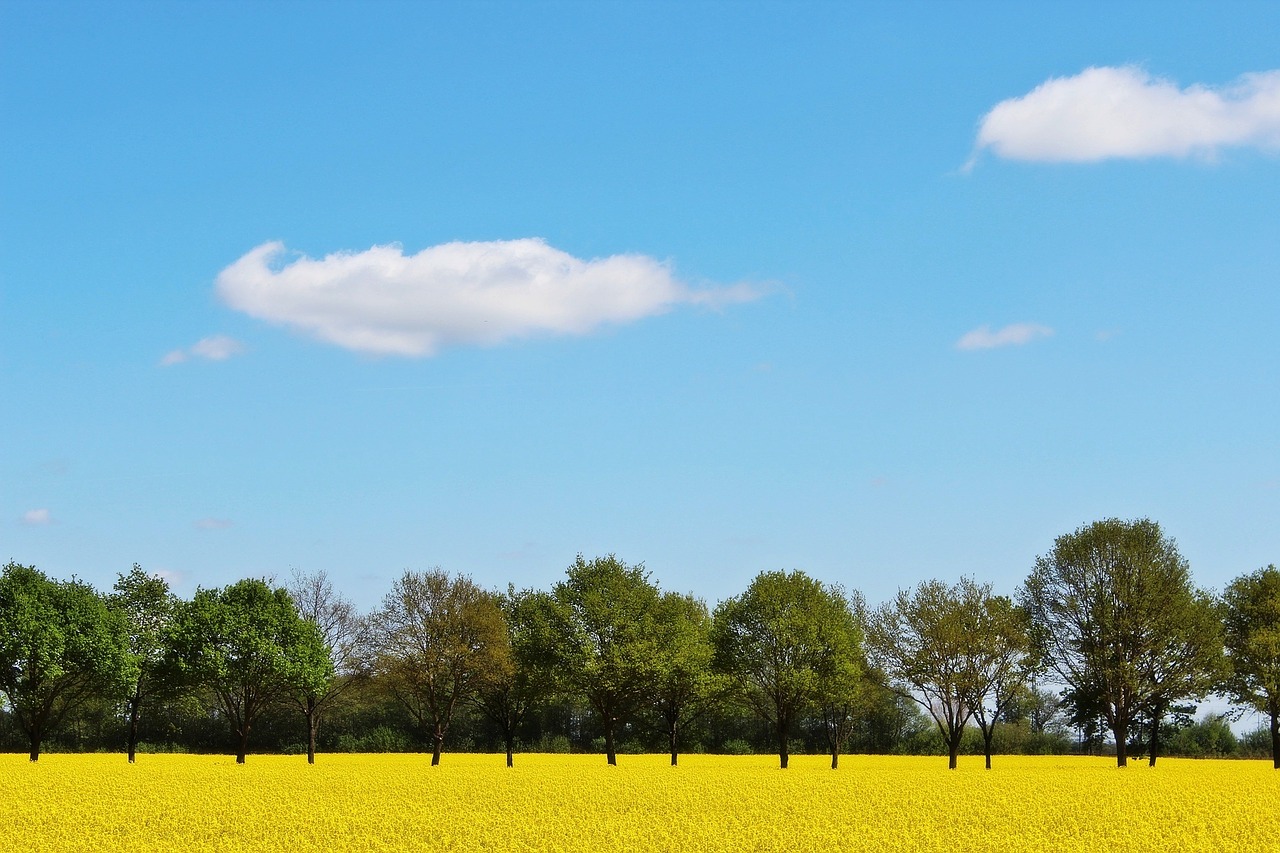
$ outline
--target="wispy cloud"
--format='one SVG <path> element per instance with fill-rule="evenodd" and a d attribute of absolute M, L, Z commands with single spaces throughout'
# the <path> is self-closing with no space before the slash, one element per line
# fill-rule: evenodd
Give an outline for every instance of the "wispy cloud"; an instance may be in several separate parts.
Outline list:
<path fill-rule="evenodd" d="M 988 325 L 984 325 L 963 335 L 955 344 L 957 349 L 964 351 L 991 349 L 1000 347 L 1025 345 L 1035 340 L 1048 337 L 1054 334 L 1053 330 L 1046 326 L 1030 323 L 1014 323 L 993 331 Z"/>
<path fill-rule="evenodd" d="M 215 518 L 201 518 L 194 522 L 193 526 L 201 530 L 220 530 L 227 529 L 233 526 L 233 522 L 227 519 Z"/>
<path fill-rule="evenodd" d="M 1224 147 L 1280 148 L 1280 70 L 1246 74 L 1222 88 L 1196 84 L 1181 89 L 1174 81 L 1156 77 L 1136 65 L 1116 67 L 1092 67 L 1072 77 L 1052 78 L 1025 95 L 1000 102 L 981 119 L 975 151 L 989 150 L 1006 159 L 1049 162 L 1089 162 L 1115 158 L 1214 156 Z"/>
<path fill-rule="evenodd" d="M 29 526 L 45 526 L 53 524 L 54 520 L 49 509 L 45 508 L 27 510 L 20 518 L 20 523 Z"/>
<path fill-rule="evenodd" d="M 628 323 L 685 305 L 717 307 L 758 298 L 763 290 L 749 285 L 695 289 L 676 279 L 668 265 L 646 256 L 629 254 L 591 260 L 578 259 L 537 239 L 446 243 L 407 256 L 397 245 L 376 246 L 366 251 L 335 253 L 318 260 L 302 256 L 290 259 L 283 243 L 269 242 L 254 249 L 219 273 L 216 290 L 227 305 L 252 316 L 303 331 L 319 339 L 352 350 L 376 354 L 423 357 L 452 346 L 489 345 L 540 335 L 584 335 L 604 325 Z"/>
<path fill-rule="evenodd" d="M 160 361 L 161 365 L 167 366 L 182 363 L 192 358 L 197 358 L 214 361 L 223 361 L 244 352 L 244 344 L 230 337 L 222 335 L 203 338 L 189 348 L 170 351 Z"/>

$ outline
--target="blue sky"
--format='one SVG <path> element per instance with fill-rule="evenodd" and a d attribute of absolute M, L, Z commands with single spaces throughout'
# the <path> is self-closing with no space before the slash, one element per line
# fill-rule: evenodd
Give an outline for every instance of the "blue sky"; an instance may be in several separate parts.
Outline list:
<path fill-rule="evenodd" d="M 1280 7 L 1273 3 L 1031 4 L 6 3 L 0 11 L 0 556 L 107 587 L 134 562 L 167 575 L 181 594 L 248 576 L 324 570 L 360 607 L 374 607 L 403 569 L 447 568 L 492 586 L 549 586 L 580 552 L 644 563 L 663 586 L 717 600 L 738 593 L 762 569 L 797 568 L 883 601 L 900 586 L 969 574 L 1010 594 L 1057 536 L 1100 517 L 1153 517 L 1178 541 L 1199 584 L 1215 587 L 1280 557 L 1280 295 Z"/>

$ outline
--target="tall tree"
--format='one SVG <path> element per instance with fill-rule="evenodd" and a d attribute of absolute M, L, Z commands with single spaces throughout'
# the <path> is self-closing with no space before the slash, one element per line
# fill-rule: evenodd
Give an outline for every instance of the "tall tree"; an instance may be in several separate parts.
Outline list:
<path fill-rule="evenodd" d="M 1233 580 L 1224 593 L 1225 615 L 1225 643 L 1230 665 L 1228 687 L 1233 699 L 1268 715 L 1273 766 L 1280 771 L 1280 572 L 1273 564 Z"/>
<path fill-rule="evenodd" d="M 760 572 L 742 595 L 725 600 L 715 609 L 713 631 L 716 667 L 733 679 L 741 699 L 774 730 L 781 768 L 788 767 L 790 734 L 799 715 L 835 691 L 837 675 L 859 665 L 861 634 L 847 599 L 838 588 L 829 588 L 800 571 Z"/>
<path fill-rule="evenodd" d="M 876 609 L 868 619 L 867 642 L 872 661 L 888 678 L 888 687 L 920 704 L 932 717 L 948 751 L 950 769 L 956 769 L 961 736 L 974 710 L 974 699 L 987 691 L 989 674 L 983 668 L 984 657 L 983 638 L 977 633 L 985 615 L 991 589 L 964 577 L 954 588 L 936 579 L 920 583 L 913 591 L 899 590 L 895 598 Z"/>
<path fill-rule="evenodd" d="M 704 602 L 694 596 L 668 592 L 661 595 L 655 615 L 657 639 L 653 678 L 653 699 L 656 711 L 666 729 L 671 766 L 678 764 L 679 735 L 683 728 L 709 711 L 724 692 L 725 680 L 713 671 L 712 619 Z"/>
<path fill-rule="evenodd" d="M 429 732 L 433 743 L 432 766 L 439 764 L 446 734 L 458 705 L 476 694 L 497 669 L 507 665 L 509 650 L 503 617 L 495 596 L 464 575 L 452 576 L 440 569 L 424 572 L 407 571 L 396 581 L 373 620 L 374 645 L 378 649 L 375 668 L 396 698 L 408 710 L 421 731 Z"/>
<path fill-rule="evenodd" d="M 550 694 L 554 679 L 543 651 L 547 646 L 546 638 L 549 628 L 545 616 L 548 611 L 547 593 L 529 590 L 516 591 L 512 585 L 505 594 L 497 597 L 505 628 L 505 642 L 497 643 L 489 666 L 471 700 L 500 730 L 504 743 L 507 767 L 513 767 L 517 732 L 531 709 Z"/>
<path fill-rule="evenodd" d="M 332 664 L 317 626 L 301 617 L 286 589 L 270 587 L 263 579 L 245 579 L 220 589 L 199 589 L 191 601 L 181 604 L 169 634 L 170 651 L 178 671 L 191 683 L 209 688 L 217 697 L 236 737 L 236 763 L 245 763 L 251 729 L 263 712 L 296 691 L 317 690 L 332 677 Z"/>
<path fill-rule="evenodd" d="M 0 573 L 0 688 L 16 720 L 29 739 L 29 760 L 38 761 L 44 736 L 57 728 L 68 715 L 95 696 L 122 694 L 128 674 L 124 623 L 91 587 L 76 580 L 61 582 L 49 578 L 35 568 L 11 562 Z"/>
<path fill-rule="evenodd" d="M 1008 597 L 992 595 L 990 585 L 978 585 L 966 606 L 972 620 L 969 630 L 971 675 L 967 699 L 974 720 L 982 733 L 986 769 L 991 769 L 995 725 L 1007 719 L 1010 710 L 1025 692 L 1030 660 L 1025 611 L 1015 606 Z"/>
<path fill-rule="evenodd" d="M 1197 613 L 1202 597 L 1191 585 L 1188 563 L 1154 521 L 1105 519 L 1059 537 L 1049 555 L 1040 556 L 1018 595 L 1029 615 L 1033 648 L 1044 663 L 1065 685 L 1079 713 L 1100 710 L 1115 741 L 1117 766 L 1126 766 L 1128 737 L 1138 715 L 1157 701 L 1182 699 L 1191 683 L 1177 661 L 1190 661 L 1196 667 L 1201 654 L 1188 650 L 1204 639 L 1190 628 L 1199 624 Z"/>
<path fill-rule="evenodd" d="M 167 648 L 166 635 L 174 619 L 178 603 L 164 578 L 146 573 L 136 562 L 128 574 L 119 574 L 107 604 L 122 617 L 127 633 L 127 664 L 128 686 L 125 699 L 128 718 L 127 741 L 127 760 L 134 764 L 142 708 L 145 702 L 158 692 L 169 686 L 164 669 Z"/>
<path fill-rule="evenodd" d="M 657 622 L 660 594 L 642 565 L 629 566 L 612 554 L 588 561 L 580 554 L 566 572 L 566 578 L 554 585 L 547 602 L 548 642 L 546 652 L 567 691 L 585 698 L 599 719 L 603 730 L 607 763 L 616 766 L 617 732 L 652 695 L 657 655 Z"/>
<path fill-rule="evenodd" d="M 352 603 L 337 592 L 324 572 L 306 574 L 295 571 L 287 588 L 301 618 L 316 626 L 329 660 L 331 677 L 300 681 L 291 696 L 304 715 L 308 731 L 307 750 L 308 763 L 314 764 L 318 731 L 321 715 L 339 701 L 349 689 L 360 681 L 366 670 L 360 652 L 365 645 L 362 641 L 365 624 L 359 617 Z"/>

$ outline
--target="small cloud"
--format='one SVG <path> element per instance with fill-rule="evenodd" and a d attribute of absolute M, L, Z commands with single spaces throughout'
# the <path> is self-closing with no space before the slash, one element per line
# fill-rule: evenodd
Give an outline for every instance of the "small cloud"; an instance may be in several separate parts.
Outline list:
<path fill-rule="evenodd" d="M 197 520 L 193 524 L 194 527 L 201 530 L 220 530 L 227 529 L 233 526 L 233 522 L 227 519 L 211 518 L 205 518 Z"/>
<path fill-rule="evenodd" d="M 153 571 L 152 575 L 162 579 L 167 582 L 172 589 L 177 589 L 185 586 L 188 578 L 187 573 L 179 570 L 161 568 Z"/>
<path fill-rule="evenodd" d="M 20 523 L 27 526 L 47 526 L 53 524 L 54 520 L 49 509 L 45 508 L 39 508 L 26 511 L 20 518 Z"/>
<path fill-rule="evenodd" d="M 407 256 L 399 245 L 379 245 L 365 251 L 332 253 L 318 260 L 303 256 L 291 257 L 281 241 L 261 244 L 222 271 L 217 278 L 217 293 L 228 306 L 257 318 L 300 330 L 324 341 L 356 352 L 424 358 L 452 346 L 490 346 L 534 336 L 586 335 L 603 326 L 630 323 L 686 305 L 716 308 L 760 298 L 764 290 L 746 284 L 694 289 L 675 278 L 669 265 L 643 255 L 628 254 L 584 261 L 533 238 L 506 241 L 446 243 Z"/>
<path fill-rule="evenodd" d="M 160 361 L 161 366 L 168 366 L 183 363 L 194 357 L 214 361 L 223 361 L 243 352 L 245 348 L 242 343 L 230 337 L 222 335 L 203 338 L 189 348 L 174 350 L 166 354 Z"/>
<path fill-rule="evenodd" d="M 1100 330 L 1095 333 L 1095 339 L 1099 342 L 1108 342 L 1121 334 L 1121 330 L 1117 329 L 1106 329 L 1104 330 Z"/>
<path fill-rule="evenodd" d="M 1223 88 L 1196 84 L 1183 88 L 1168 79 L 1156 77 L 1134 65 L 1115 67 L 1092 67 L 1072 77 L 1052 78 L 1025 95 L 1000 102 L 981 119 L 974 152 L 989 149 L 1004 159 L 1042 162 L 1094 162 L 1113 158 L 1192 157 L 1213 158 L 1221 149 L 1231 147 L 1280 148 L 1280 70 L 1245 74 Z"/>
<path fill-rule="evenodd" d="M 1053 336 L 1054 332 L 1051 328 L 1041 325 L 1029 323 L 1015 323 L 994 331 L 989 326 L 984 325 L 965 334 L 956 343 L 956 348 L 963 351 L 982 350 L 1010 346 L 1018 346 L 1027 344 L 1037 339 Z"/>

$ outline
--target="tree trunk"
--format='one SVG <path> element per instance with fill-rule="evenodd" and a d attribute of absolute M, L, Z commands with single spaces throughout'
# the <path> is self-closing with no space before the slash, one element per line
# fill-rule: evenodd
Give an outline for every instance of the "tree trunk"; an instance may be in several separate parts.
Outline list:
<path fill-rule="evenodd" d="M 983 731 L 984 746 L 985 764 L 985 769 L 990 771 L 992 764 L 992 750 L 994 727 L 994 722 L 989 730 L 984 728 Z"/>
<path fill-rule="evenodd" d="M 509 769 L 513 767 L 514 739 L 509 735 L 508 735 L 505 742 L 506 750 L 506 765 Z"/>
<path fill-rule="evenodd" d="M 670 760 L 671 766 L 677 766 L 678 762 L 677 735 L 678 733 L 677 723 L 671 722 L 668 729 Z"/>
<path fill-rule="evenodd" d="M 614 732 L 614 722 L 612 718 L 606 718 L 605 723 L 605 745 L 608 765 L 613 766 L 617 765 Z"/>
<path fill-rule="evenodd" d="M 958 760 L 958 755 L 963 729 L 956 729 L 948 739 L 949 757 L 948 769 L 953 770 L 957 768 Z"/>
<path fill-rule="evenodd" d="M 445 732 L 439 722 L 435 727 L 433 739 L 433 754 L 431 764 L 433 766 L 439 766 Z"/>
<path fill-rule="evenodd" d="M 130 764 L 135 763 L 135 757 L 138 734 L 140 711 L 140 696 L 136 691 L 129 701 L 129 725 L 127 737 L 127 759 Z"/>
<path fill-rule="evenodd" d="M 838 745 L 832 747 L 831 754 L 831 769 L 835 771 L 838 767 L 839 751 Z"/>
<path fill-rule="evenodd" d="M 1270 703 L 1270 729 L 1272 749 L 1273 767 L 1275 769 L 1280 770 L 1280 701 L 1274 696 Z"/>
<path fill-rule="evenodd" d="M 1153 717 L 1151 724 L 1149 747 L 1149 767 L 1156 767 L 1159 745 L 1159 740 L 1160 722 L 1159 717 Z"/>
<path fill-rule="evenodd" d="M 1127 725 L 1118 721 L 1113 727 L 1113 735 L 1115 739 L 1116 749 L 1116 757 L 1117 767 L 1127 767 Z"/>
<path fill-rule="evenodd" d="M 315 759 L 318 724 L 318 714 L 314 697 L 308 697 L 307 702 L 306 716 L 308 731 L 308 745 L 307 758 L 308 764 L 315 764 Z"/>
<path fill-rule="evenodd" d="M 248 728 L 246 725 L 240 734 L 239 743 L 236 761 L 237 764 L 244 764 L 246 760 L 248 736 Z"/>
<path fill-rule="evenodd" d="M 39 728 L 34 727 L 29 731 L 30 739 L 30 747 L 29 760 L 32 762 L 37 762 L 39 758 L 41 742 L 42 737 Z"/>
<path fill-rule="evenodd" d="M 787 769 L 789 761 L 789 748 L 788 735 L 790 727 L 789 724 L 789 718 L 780 713 L 777 718 L 776 732 L 780 764 L 780 769 Z"/>

